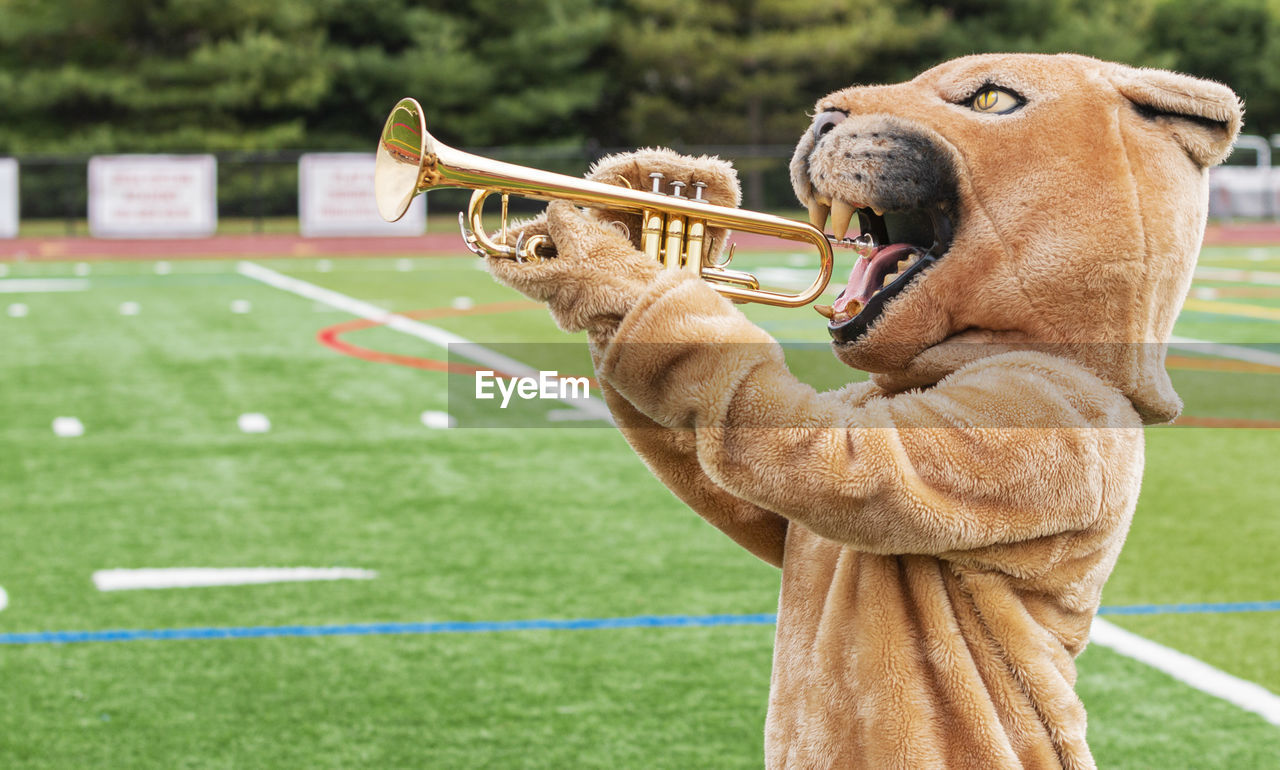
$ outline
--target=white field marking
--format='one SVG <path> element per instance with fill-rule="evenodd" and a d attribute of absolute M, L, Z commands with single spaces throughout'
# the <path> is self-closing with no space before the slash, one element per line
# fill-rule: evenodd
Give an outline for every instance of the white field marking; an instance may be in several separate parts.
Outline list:
<path fill-rule="evenodd" d="M 449 345 L 461 346 L 453 352 L 463 355 L 478 364 L 513 376 L 538 377 L 539 370 L 496 352 L 472 343 L 465 338 L 447 331 L 389 311 L 358 299 L 277 272 L 251 262 L 243 261 L 237 265 L 237 273 L 274 287 L 384 325 L 388 328 L 410 335 L 448 350 Z M 595 400 L 564 399 L 563 403 L 612 423 L 612 416 L 602 402 Z"/>
<path fill-rule="evenodd" d="M 119 314 L 125 316 L 137 316 L 140 312 L 140 307 L 139 303 L 131 301 L 122 303 L 119 307 Z"/>
<path fill-rule="evenodd" d="M 423 425 L 428 428 L 435 429 L 447 429 L 456 427 L 457 422 L 454 417 L 445 412 L 428 410 L 421 413 L 420 418 Z"/>
<path fill-rule="evenodd" d="M 1194 277 L 1201 280 L 1235 282 L 1280 286 L 1280 273 L 1267 271 L 1259 271 L 1206 267 L 1197 267 L 1194 272 Z"/>
<path fill-rule="evenodd" d="M 1159 644 L 1121 628 L 1101 618 L 1094 617 L 1090 638 L 1091 641 L 1164 672 L 1172 677 L 1201 691 L 1227 701 L 1243 709 L 1259 715 L 1272 724 L 1280 726 L 1280 697 L 1259 685 L 1226 673 L 1198 659 Z"/>
<path fill-rule="evenodd" d="M 1218 343 L 1175 335 L 1170 338 L 1169 348 L 1177 349 L 1274 367 L 1280 367 L 1280 354 L 1265 350 L 1257 349 L 1224 343 Z"/>
<path fill-rule="evenodd" d="M 270 421 L 264 414 L 258 413 L 244 413 L 238 417 L 237 422 L 239 429 L 244 433 L 265 433 L 270 431 L 271 427 Z"/>
<path fill-rule="evenodd" d="M 23 303 L 13 303 L 8 306 L 7 311 L 8 316 L 14 318 L 24 317 L 28 315 L 29 310 L 27 305 Z"/>
<path fill-rule="evenodd" d="M 471 310 L 474 306 L 474 302 L 470 297 L 462 296 L 458 296 L 453 299 L 451 303 L 451 308 L 458 310 Z"/>
<path fill-rule="evenodd" d="M 57 417 L 53 420 L 52 425 L 53 432 L 60 437 L 78 437 L 83 435 L 85 431 L 83 423 L 77 418 L 73 417 Z"/>
<path fill-rule="evenodd" d="M 1196 299 L 1213 301 L 1218 299 L 1219 293 L 1217 289 L 1209 288 L 1192 288 L 1190 292 L 1190 296 Z"/>
<path fill-rule="evenodd" d="M 9 268 L 7 264 L 0 263 L 0 277 L 7 276 L 9 272 Z"/>
<path fill-rule="evenodd" d="M 545 416 L 548 422 L 575 422 L 586 421 L 596 419 L 593 415 L 585 414 L 581 411 L 570 409 L 552 409 L 547 412 Z"/>
<path fill-rule="evenodd" d="M 7 593 L 3 587 L 0 587 L 0 611 L 2 611 L 8 606 L 9 602 L 9 598 Z"/>
<path fill-rule="evenodd" d="M 317 262 L 316 267 L 317 272 L 327 273 L 332 270 L 332 262 L 327 259 L 322 259 Z"/>
<path fill-rule="evenodd" d="M 804 253 L 793 253 L 787 256 L 788 265 L 789 264 L 794 267 L 798 267 L 806 265 L 811 261 L 812 257 L 811 255 Z"/>
<path fill-rule="evenodd" d="M 400 272 L 409 272 L 412 268 L 412 264 L 409 259 L 401 258 L 396 261 L 396 270 Z"/>
<path fill-rule="evenodd" d="M 77 276 L 88 276 L 91 272 L 91 268 L 89 264 L 84 262 L 78 262 L 74 268 L 74 274 Z"/>
<path fill-rule="evenodd" d="M 252 306 L 249 300 L 239 299 L 232 301 L 230 305 L 230 311 L 235 314 L 247 314 L 251 312 Z"/>
<path fill-rule="evenodd" d="M 347 580 L 370 580 L 378 576 L 376 571 L 349 568 L 272 567 L 254 567 L 250 568 L 157 568 L 100 570 L 93 573 L 92 579 L 99 591 L 207 587 L 292 582 Z"/>
<path fill-rule="evenodd" d="M 171 273 L 172 269 L 171 264 L 166 261 L 157 261 L 154 266 L 154 272 L 159 275 L 166 275 Z"/>
<path fill-rule="evenodd" d="M 1259 262 L 1268 260 L 1270 255 L 1267 249 L 1257 247 L 1248 249 L 1247 254 L 1248 261 L 1254 261 Z"/>
<path fill-rule="evenodd" d="M 90 281 L 82 278 L 31 278 L 29 279 L 8 279 L 0 280 L 0 293 L 43 293 L 84 291 L 90 289 Z"/>

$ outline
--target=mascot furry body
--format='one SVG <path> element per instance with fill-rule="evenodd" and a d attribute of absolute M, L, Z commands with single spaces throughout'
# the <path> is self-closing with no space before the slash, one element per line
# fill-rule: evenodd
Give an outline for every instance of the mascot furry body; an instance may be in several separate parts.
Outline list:
<path fill-rule="evenodd" d="M 859 211 L 879 246 L 856 266 L 829 326 L 838 358 L 872 374 L 872 381 L 819 394 L 790 375 L 777 344 L 704 283 L 687 273 L 663 271 L 597 217 L 559 201 L 527 229 L 550 234 L 560 257 L 533 264 L 490 263 L 497 279 L 547 304 L 563 329 L 588 331 L 600 385 L 623 433 L 655 474 L 696 512 L 783 573 L 765 747 L 769 767 L 1092 767 L 1083 707 L 1074 692 L 1075 666 L 1136 505 L 1143 465 L 1142 425 L 1169 421 L 1181 408 L 1163 367 L 1163 347 L 1190 281 L 1207 214 L 1207 169 L 1228 153 L 1242 119 L 1237 97 L 1221 85 L 1161 71 L 1141 70 L 1076 56 L 988 55 L 949 61 L 904 84 L 843 89 L 822 99 L 791 165 L 796 194 L 817 213 Z M 712 201 L 737 204 L 737 179 L 722 161 L 643 150 L 598 163 L 592 177 L 646 187 L 648 171 L 708 184 Z M 925 212 L 936 231 L 896 245 L 879 212 Z M 940 243 L 923 259 L 929 236 Z"/>

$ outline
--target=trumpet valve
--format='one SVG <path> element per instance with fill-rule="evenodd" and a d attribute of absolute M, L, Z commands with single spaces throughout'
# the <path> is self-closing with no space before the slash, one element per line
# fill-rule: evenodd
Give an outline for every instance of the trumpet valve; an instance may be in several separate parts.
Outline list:
<path fill-rule="evenodd" d="M 649 177 L 652 181 L 652 192 L 657 193 L 661 193 L 661 182 L 664 176 L 661 172 L 655 172 L 650 172 Z"/>
<path fill-rule="evenodd" d="M 698 181 L 691 184 L 695 188 L 694 199 L 699 201 L 703 201 L 703 193 L 707 185 L 705 182 Z"/>
<path fill-rule="evenodd" d="M 675 197 L 681 198 L 685 197 L 682 192 L 687 183 L 680 181 L 672 181 L 671 185 L 673 189 L 672 195 Z"/>

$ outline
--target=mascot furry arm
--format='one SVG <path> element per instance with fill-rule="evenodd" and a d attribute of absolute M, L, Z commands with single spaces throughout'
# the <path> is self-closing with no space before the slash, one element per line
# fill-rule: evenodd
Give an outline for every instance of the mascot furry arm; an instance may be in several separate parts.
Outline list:
<path fill-rule="evenodd" d="M 664 272 L 600 219 L 559 201 L 528 228 L 549 233 L 560 257 L 536 264 L 490 263 L 497 279 L 548 305 L 562 329 L 588 331 L 599 380 L 622 431 L 657 476 L 698 513 L 783 572 L 765 748 L 770 767 L 1091 767 L 1083 707 L 1074 692 L 1075 666 L 1136 505 L 1143 463 L 1142 424 L 1171 420 L 1181 407 L 1163 368 L 1164 350 L 1202 238 L 1207 202 L 1207 168 L 1227 154 L 1242 119 L 1236 96 L 1219 84 L 1073 56 L 997 55 L 955 59 L 904 84 L 846 89 L 824 97 L 791 165 L 796 192 L 811 209 L 858 208 L 879 245 L 855 267 L 829 327 L 839 359 L 873 373 L 872 382 L 819 394 L 788 373 L 779 346 L 707 285 L 685 273 Z M 736 178 L 721 161 L 644 151 L 603 161 L 592 175 L 640 185 L 649 171 L 712 183 L 713 200 L 736 202 Z M 918 236 L 894 232 L 893 215 L 917 209 L 955 228 L 939 260 L 923 260 Z"/>

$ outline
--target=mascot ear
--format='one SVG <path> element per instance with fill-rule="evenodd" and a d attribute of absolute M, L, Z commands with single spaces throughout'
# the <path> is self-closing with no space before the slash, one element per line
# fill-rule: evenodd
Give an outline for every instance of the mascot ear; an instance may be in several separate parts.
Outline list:
<path fill-rule="evenodd" d="M 1198 165 L 1208 167 L 1220 163 L 1229 153 L 1241 127 L 1244 108 L 1235 93 L 1223 84 L 1163 70 L 1121 67 L 1114 76 L 1114 82 L 1120 93 L 1131 101 L 1142 118 L 1162 125 Z"/>

